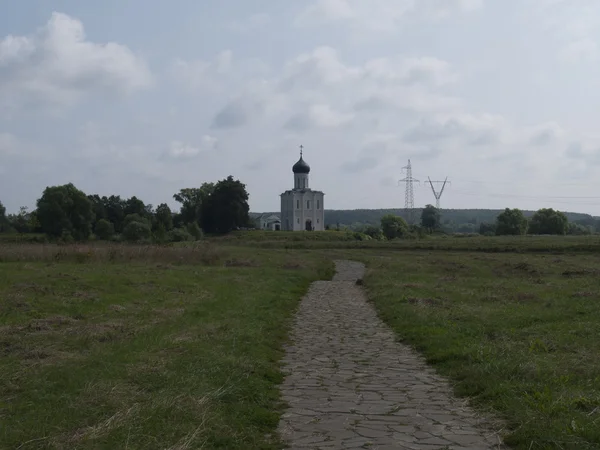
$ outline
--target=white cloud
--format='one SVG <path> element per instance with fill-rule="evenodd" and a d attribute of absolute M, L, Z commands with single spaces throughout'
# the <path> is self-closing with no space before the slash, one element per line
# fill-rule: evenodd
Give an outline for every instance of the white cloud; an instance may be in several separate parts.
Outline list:
<path fill-rule="evenodd" d="M 204 86 L 203 92 L 227 92 L 229 98 L 213 118 L 213 128 L 238 128 L 256 124 L 259 120 L 269 120 L 273 123 L 280 123 L 288 130 L 303 131 L 314 127 L 330 128 L 350 123 L 361 113 L 382 111 L 384 108 L 417 112 L 453 110 L 460 104 L 460 100 L 437 93 L 435 89 L 457 81 L 459 77 L 447 61 L 431 57 L 409 57 L 395 56 L 368 59 L 361 64 L 346 64 L 336 50 L 330 47 L 322 46 L 293 58 L 284 63 L 280 72 L 272 71 L 268 77 L 247 78 L 244 83 L 235 78 L 220 77 L 217 86 Z"/>
<path fill-rule="evenodd" d="M 588 62 L 597 60 L 599 48 L 599 36 L 597 31 L 600 27 L 600 3 L 594 0 L 528 0 L 523 3 L 525 10 L 525 17 L 528 22 L 533 24 L 554 41 L 557 48 L 557 55 L 559 62 L 568 63 Z"/>
<path fill-rule="evenodd" d="M 437 20 L 445 18 L 455 13 L 463 13 L 475 11 L 483 6 L 483 0 L 371 0 L 367 2 L 362 0 L 311 0 L 308 5 L 298 15 L 295 22 L 297 26 L 306 26 L 324 24 L 335 22 L 347 23 L 356 28 L 365 28 L 370 31 L 383 32 L 393 32 L 402 20 L 410 18 L 416 18 L 430 20 Z"/>
<path fill-rule="evenodd" d="M 192 158 L 204 152 L 214 150 L 217 148 L 218 142 L 218 138 L 208 135 L 204 135 L 201 139 L 200 145 L 196 146 L 176 140 L 171 141 L 168 152 L 170 157 L 178 159 L 187 159 Z"/>
<path fill-rule="evenodd" d="M 352 120 L 354 115 L 350 113 L 344 113 L 333 109 L 329 104 L 316 104 L 310 105 L 306 111 L 294 114 L 286 123 L 285 127 L 292 130 L 301 131 L 314 127 L 323 128 L 334 128 L 346 124 Z"/>
<path fill-rule="evenodd" d="M 0 68 L 0 104 L 15 106 L 33 102 L 46 102 L 54 106 L 61 106 L 73 104 L 85 93 L 93 91 L 127 93 L 149 87 L 153 80 L 151 73 L 145 62 L 127 47 L 113 42 L 98 44 L 86 40 L 83 24 L 78 20 L 65 14 L 54 12 L 45 26 L 35 34 L 28 36 L 7 36 L 0 43 Z"/>
<path fill-rule="evenodd" d="M 568 62 L 575 63 L 584 61 L 585 62 L 592 62 L 597 60 L 599 47 L 597 42 L 590 38 L 586 37 L 569 43 L 562 47 L 559 52 L 559 59 L 564 62 Z"/>

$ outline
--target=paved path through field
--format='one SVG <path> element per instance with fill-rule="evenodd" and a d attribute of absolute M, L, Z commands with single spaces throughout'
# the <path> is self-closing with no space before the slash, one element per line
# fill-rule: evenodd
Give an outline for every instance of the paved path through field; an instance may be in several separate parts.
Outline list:
<path fill-rule="evenodd" d="M 452 397 L 448 384 L 425 365 L 421 358 L 405 346 L 395 341 L 392 331 L 383 324 L 355 281 L 363 276 L 364 268 L 363 264 L 347 261 L 336 261 L 337 274 L 331 282 L 321 281 L 314 283 L 301 303 L 296 319 L 292 339 L 284 361 L 287 375 L 282 387 L 283 398 L 290 406 L 281 419 L 279 432 L 291 449 L 473 449 L 497 449 L 499 440 L 463 403 Z"/>

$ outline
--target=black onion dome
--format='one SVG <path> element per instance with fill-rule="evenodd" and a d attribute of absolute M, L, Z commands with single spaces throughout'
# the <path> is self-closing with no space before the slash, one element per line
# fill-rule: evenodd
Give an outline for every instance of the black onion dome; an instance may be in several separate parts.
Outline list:
<path fill-rule="evenodd" d="M 292 169 L 294 174 L 308 174 L 310 171 L 310 166 L 303 160 L 302 156 L 301 156 L 298 162 L 294 165 Z"/>

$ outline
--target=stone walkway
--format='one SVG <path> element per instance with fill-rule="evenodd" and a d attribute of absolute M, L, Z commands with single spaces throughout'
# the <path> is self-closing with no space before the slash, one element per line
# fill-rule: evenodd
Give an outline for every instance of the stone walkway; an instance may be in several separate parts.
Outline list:
<path fill-rule="evenodd" d="M 374 309 L 367 301 L 362 290 L 354 281 L 363 277 L 364 268 L 363 264 L 347 261 L 336 261 L 337 273 L 332 282 L 320 281 L 313 284 L 299 307 L 292 337 L 293 345 L 288 347 L 284 362 L 287 375 L 281 387 L 283 398 L 289 405 L 279 424 L 279 432 L 291 449 L 436 449 L 501 449 L 499 438 L 462 402 L 452 397 L 448 384 L 424 363 L 422 359 L 407 347 L 395 341 L 392 331 L 378 318 Z"/>

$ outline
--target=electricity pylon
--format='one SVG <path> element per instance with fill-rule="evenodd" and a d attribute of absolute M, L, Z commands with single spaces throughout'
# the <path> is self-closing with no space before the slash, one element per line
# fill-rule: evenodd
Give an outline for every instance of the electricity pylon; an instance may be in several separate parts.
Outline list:
<path fill-rule="evenodd" d="M 435 198 L 436 198 L 436 207 L 439 211 L 440 207 L 440 200 L 445 188 L 446 184 L 447 184 L 451 183 L 447 181 L 447 176 L 444 181 L 432 181 L 428 176 L 429 183 L 430 185 Z M 438 184 L 442 182 L 442 186 L 439 192 L 436 191 L 434 187 L 434 183 Z"/>
<path fill-rule="evenodd" d="M 408 161 L 408 165 L 403 167 L 402 171 L 406 173 L 406 177 L 398 182 L 403 182 L 406 184 L 405 193 L 405 209 L 408 223 L 413 224 L 414 197 L 413 183 L 420 183 L 420 181 L 412 177 L 412 169 L 410 159 Z"/>

